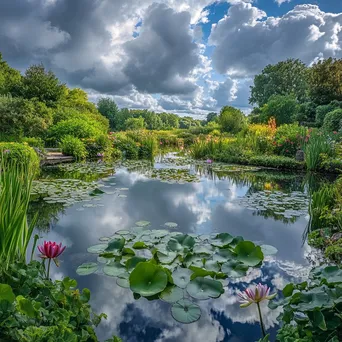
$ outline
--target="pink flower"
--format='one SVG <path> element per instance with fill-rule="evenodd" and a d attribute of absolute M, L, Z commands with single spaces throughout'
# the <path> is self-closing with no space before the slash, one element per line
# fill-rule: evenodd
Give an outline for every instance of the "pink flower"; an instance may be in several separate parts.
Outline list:
<path fill-rule="evenodd" d="M 103 153 L 97 153 L 97 157 L 103 157 L 104 156 Z"/>
<path fill-rule="evenodd" d="M 161 146 L 163 144 L 161 140 L 160 143 Z"/>
<path fill-rule="evenodd" d="M 44 241 L 44 244 L 37 247 L 41 254 L 40 257 L 44 259 L 54 259 L 61 255 L 63 253 L 66 248 L 66 246 L 62 246 L 62 243 L 59 244 L 59 245 L 55 242 L 47 241 L 49 242 Z"/>
<path fill-rule="evenodd" d="M 249 306 L 254 303 L 257 304 L 264 300 L 270 300 L 274 298 L 275 298 L 276 294 L 269 295 L 270 289 L 267 285 L 263 285 L 259 283 L 254 289 L 247 289 L 244 291 L 237 294 L 240 298 L 240 303 L 241 303 L 240 307 L 244 308 Z"/>
<path fill-rule="evenodd" d="M 333 131 L 333 134 L 337 134 L 338 132 L 337 131 Z"/>
<path fill-rule="evenodd" d="M 213 160 L 209 159 L 205 161 L 207 162 L 205 163 L 211 164 L 213 162 L 211 161 Z"/>

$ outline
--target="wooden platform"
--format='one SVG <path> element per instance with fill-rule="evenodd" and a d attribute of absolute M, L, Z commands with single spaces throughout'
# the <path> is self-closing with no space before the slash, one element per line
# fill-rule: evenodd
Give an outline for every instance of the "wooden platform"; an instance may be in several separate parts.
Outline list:
<path fill-rule="evenodd" d="M 45 159 L 42 162 L 43 165 L 50 165 L 62 163 L 70 162 L 74 161 L 74 157 L 70 156 L 67 156 L 60 152 L 48 152 L 46 155 Z"/>

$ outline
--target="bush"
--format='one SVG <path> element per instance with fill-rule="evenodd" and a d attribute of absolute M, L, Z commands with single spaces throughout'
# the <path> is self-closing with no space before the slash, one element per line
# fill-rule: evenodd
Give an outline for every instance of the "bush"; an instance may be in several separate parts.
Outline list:
<path fill-rule="evenodd" d="M 84 139 L 83 141 L 85 145 L 87 152 L 87 156 L 92 159 L 97 157 L 101 155 L 102 156 L 110 156 L 111 152 L 110 150 L 111 146 L 111 140 L 105 135 L 101 135 L 94 139 Z"/>
<path fill-rule="evenodd" d="M 130 159 L 138 159 L 139 155 L 139 143 L 135 142 L 132 138 L 128 137 L 123 134 L 119 134 L 116 136 L 114 148 L 115 147 L 117 147 L 122 153 L 125 158 Z"/>
<path fill-rule="evenodd" d="M 341 130 L 342 126 L 342 109 L 337 109 L 333 111 L 328 113 L 325 117 L 324 120 L 323 128 L 330 132 L 334 131 L 338 131 Z"/>
<path fill-rule="evenodd" d="M 271 153 L 273 150 L 273 140 L 275 132 L 269 125 L 256 124 L 252 124 L 247 127 L 245 135 L 245 140 L 244 142 L 247 148 L 251 149 L 257 153 Z"/>
<path fill-rule="evenodd" d="M 259 156 L 253 156 L 248 159 L 248 163 L 249 165 L 260 166 L 269 167 L 279 169 L 288 169 L 293 170 L 304 169 L 304 163 L 296 161 L 295 159 L 287 157 L 281 156 L 267 156 L 261 155 Z"/>
<path fill-rule="evenodd" d="M 247 121 L 245 115 L 238 109 L 233 107 L 227 106 L 222 108 L 219 118 L 219 122 L 221 126 L 223 131 L 230 133 L 235 134 L 239 132 L 245 128 L 247 124 Z"/>
<path fill-rule="evenodd" d="M 82 139 L 93 138 L 98 137 L 104 133 L 94 126 L 91 122 L 80 119 L 71 119 L 69 120 L 62 121 L 53 126 L 49 131 L 49 136 L 51 140 L 55 143 L 59 142 L 66 136 L 72 136 L 76 138 Z"/>
<path fill-rule="evenodd" d="M 7 162 L 11 161 L 22 165 L 29 164 L 33 168 L 34 172 L 38 172 L 40 162 L 39 158 L 37 154 L 33 148 L 24 143 L 23 144 L 19 143 L 11 142 L 0 142 L 0 162 L 2 158 Z"/>
<path fill-rule="evenodd" d="M 141 117 L 137 118 L 129 118 L 125 121 L 124 126 L 125 124 L 125 130 L 137 130 L 145 128 L 146 125 L 144 119 Z"/>
<path fill-rule="evenodd" d="M 32 137 L 33 138 L 27 138 L 25 137 L 21 139 L 21 142 L 25 143 L 30 146 L 36 148 L 40 149 L 42 152 L 44 149 L 44 142 L 41 138 L 37 137 L 36 138 Z"/>
<path fill-rule="evenodd" d="M 63 137 L 60 146 L 63 154 L 68 155 L 75 157 L 76 160 L 80 160 L 85 159 L 87 155 L 87 151 L 85 146 L 83 142 L 79 139 L 69 135 Z"/>
<path fill-rule="evenodd" d="M 0 341 L 88 341 L 99 342 L 95 332 L 95 327 L 99 324 L 102 318 L 106 318 L 106 314 L 96 315 L 88 303 L 90 299 L 90 291 L 86 288 L 80 291 L 76 288 L 78 282 L 67 277 L 62 280 L 53 282 L 45 278 L 43 264 L 35 261 L 27 265 L 23 264 L 13 264 L 8 272 L 0 272 L 1 288 L 7 295 L 1 298 L 0 314 L 1 318 Z"/>
<path fill-rule="evenodd" d="M 316 110 L 316 122 L 319 127 L 323 126 L 326 115 L 331 112 L 338 108 L 340 108 L 342 107 L 342 103 L 337 101 L 334 101 L 326 105 L 322 105 L 317 107 Z"/>
<path fill-rule="evenodd" d="M 277 128 L 276 134 L 275 135 L 273 144 L 275 153 L 279 155 L 290 157 L 295 157 L 297 150 L 301 148 L 307 133 L 307 129 L 297 124 L 286 124 Z"/>
<path fill-rule="evenodd" d="M 113 148 L 109 151 L 111 151 L 111 158 L 115 160 L 121 159 L 122 157 L 122 152 L 117 148 Z"/>

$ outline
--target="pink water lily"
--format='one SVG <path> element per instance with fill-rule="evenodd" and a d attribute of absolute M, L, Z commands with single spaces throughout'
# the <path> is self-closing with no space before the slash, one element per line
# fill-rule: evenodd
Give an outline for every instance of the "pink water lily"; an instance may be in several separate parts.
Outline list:
<path fill-rule="evenodd" d="M 213 161 L 211 159 L 207 159 L 206 162 L 206 163 L 211 164 Z"/>
<path fill-rule="evenodd" d="M 240 307 L 244 308 L 249 306 L 254 303 L 257 304 L 264 300 L 270 300 L 276 297 L 276 293 L 271 295 L 269 294 L 270 290 L 270 289 L 267 285 L 263 285 L 259 283 L 254 289 L 247 289 L 244 291 L 237 294 L 240 298 L 240 303 L 241 303 Z"/>
<path fill-rule="evenodd" d="M 66 246 L 62 246 L 62 243 L 58 244 L 55 242 L 48 241 L 44 241 L 44 244 L 39 246 L 38 245 L 38 250 L 39 250 L 41 254 L 40 257 L 46 259 L 54 259 L 61 255 L 64 251 L 66 248 Z"/>

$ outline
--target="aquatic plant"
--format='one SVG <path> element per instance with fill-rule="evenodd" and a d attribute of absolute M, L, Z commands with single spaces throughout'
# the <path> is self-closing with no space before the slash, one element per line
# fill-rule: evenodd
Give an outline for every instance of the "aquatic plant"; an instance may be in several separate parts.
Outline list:
<path fill-rule="evenodd" d="M 41 245 L 37 247 L 40 253 L 41 253 L 40 258 L 44 259 L 42 260 L 48 259 L 48 266 L 46 275 L 48 280 L 49 278 L 51 261 L 52 259 L 55 263 L 57 267 L 58 265 L 57 258 L 63 253 L 66 248 L 66 246 L 62 246 L 62 243 L 58 244 L 55 242 L 47 241 L 49 242 L 43 241 L 45 242 Z"/>
<path fill-rule="evenodd" d="M 171 311 L 173 318 L 182 323 L 191 323 L 199 319 L 201 315 L 201 310 L 194 300 L 202 300 L 220 297 L 224 292 L 223 283 L 226 278 L 236 278 L 245 276 L 250 267 L 260 267 L 265 256 L 278 252 L 273 246 L 257 246 L 252 242 L 246 241 L 241 237 L 234 237 L 227 233 L 207 235 L 183 234 L 179 232 L 170 232 L 164 229 L 160 230 L 151 230 L 149 221 L 138 221 L 134 229 L 117 231 L 113 236 L 100 238 L 101 243 L 88 248 L 89 253 L 98 255 L 98 263 L 90 262 L 80 265 L 76 272 L 80 275 L 86 275 L 102 271 L 106 275 L 117 278 L 117 285 L 126 288 L 130 288 L 137 299 L 141 296 L 151 299 L 160 299 L 172 304 Z M 176 228 L 178 224 L 168 221 L 164 226 L 172 229 Z"/>
<path fill-rule="evenodd" d="M 253 304 L 257 305 L 260 322 L 262 333 L 264 337 L 266 336 L 265 329 L 262 316 L 260 305 L 261 301 L 274 299 L 276 297 L 276 293 L 271 295 L 269 294 L 270 292 L 270 288 L 266 285 L 259 284 L 253 288 L 249 288 L 247 289 L 243 292 L 239 292 L 238 295 L 240 298 L 241 308 L 245 308 Z"/>
<path fill-rule="evenodd" d="M 0 259 L 2 264 L 6 268 L 12 263 L 16 261 L 25 262 L 27 248 L 32 234 L 36 219 L 34 218 L 29 225 L 27 219 L 27 214 L 34 173 L 34 168 L 30 162 L 17 164 L 15 161 L 5 163 L 4 161 L 0 163 Z"/>

